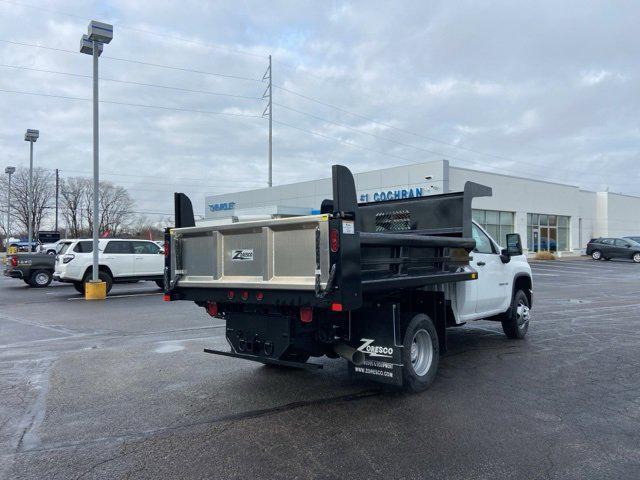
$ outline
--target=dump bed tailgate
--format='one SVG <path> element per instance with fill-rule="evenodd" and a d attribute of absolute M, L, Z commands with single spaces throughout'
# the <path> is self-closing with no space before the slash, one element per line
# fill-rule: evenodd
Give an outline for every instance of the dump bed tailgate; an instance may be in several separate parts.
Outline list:
<path fill-rule="evenodd" d="M 171 229 L 171 284 L 178 287 L 215 288 L 252 288 L 302 290 L 314 290 L 318 281 L 321 288 L 325 288 L 329 275 L 329 219 L 327 215 L 312 215 L 300 217 L 239 223 L 225 225 L 179 228 Z"/>

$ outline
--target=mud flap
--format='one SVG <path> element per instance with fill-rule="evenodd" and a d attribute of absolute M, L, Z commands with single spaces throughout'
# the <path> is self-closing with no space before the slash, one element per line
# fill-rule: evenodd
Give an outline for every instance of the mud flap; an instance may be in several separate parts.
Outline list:
<path fill-rule="evenodd" d="M 403 384 L 402 344 L 400 306 L 396 304 L 383 304 L 378 307 L 364 307 L 352 313 L 351 320 L 351 345 L 365 354 L 365 363 L 359 367 L 349 362 L 348 366 L 350 375 L 355 378 L 399 386 Z"/>

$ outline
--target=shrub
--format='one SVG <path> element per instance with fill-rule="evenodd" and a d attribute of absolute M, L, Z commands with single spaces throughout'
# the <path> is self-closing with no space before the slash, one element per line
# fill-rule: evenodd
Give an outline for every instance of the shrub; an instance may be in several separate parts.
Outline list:
<path fill-rule="evenodd" d="M 556 259 L 555 255 L 551 252 L 547 251 L 541 251 L 536 253 L 535 258 L 537 260 L 554 260 Z"/>

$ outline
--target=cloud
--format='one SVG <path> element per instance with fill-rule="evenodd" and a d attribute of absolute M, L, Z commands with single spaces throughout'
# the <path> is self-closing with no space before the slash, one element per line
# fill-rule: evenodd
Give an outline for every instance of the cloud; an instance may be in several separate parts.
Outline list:
<path fill-rule="evenodd" d="M 273 54 L 274 109 L 274 179 L 277 184 L 328 176 L 333 163 L 344 163 L 357 171 L 448 157 L 454 165 L 502 169 L 509 173 L 579 184 L 587 188 L 600 189 L 602 165 L 613 165 L 607 180 L 613 190 L 640 195 L 640 188 L 628 173 L 637 170 L 640 140 L 638 84 L 640 49 L 636 23 L 640 5 L 599 2 L 499 2 L 491 5 L 475 2 L 315 2 L 226 2 L 93 1 L 80 5 L 70 0 L 43 3 L 35 9 L 0 0 L 0 39 L 37 44 L 75 52 L 91 18 L 115 23 L 115 37 L 100 59 L 100 98 L 109 102 L 101 105 L 101 164 L 104 178 L 129 188 L 140 211 L 171 212 L 173 191 L 189 193 L 197 210 L 203 214 L 205 194 L 264 187 L 267 175 L 267 120 L 263 118 L 266 56 Z M 22 137 L 26 128 L 39 128 L 42 135 L 36 146 L 36 165 L 60 169 L 63 176 L 91 173 L 91 102 L 0 92 L 0 143 L 5 162 L 23 166 L 29 157 Z M 85 98 L 91 98 L 91 58 L 88 56 L 0 42 L 0 64 L 77 74 L 73 76 L 0 66 L 0 89 Z M 204 112 L 235 113 L 237 117 Z M 165 107 L 143 108 L 124 104 Z"/>

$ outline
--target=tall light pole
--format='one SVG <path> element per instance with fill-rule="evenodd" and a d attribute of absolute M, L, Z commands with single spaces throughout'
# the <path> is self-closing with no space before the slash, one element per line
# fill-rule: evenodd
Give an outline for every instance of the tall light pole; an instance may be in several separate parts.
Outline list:
<path fill-rule="evenodd" d="M 88 34 L 82 36 L 79 52 L 92 55 L 93 59 L 93 256 L 92 283 L 99 283 L 98 269 L 99 257 L 98 245 L 99 233 L 99 145 L 98 106 L 99 102 L 98 85 L 98 59 L 103 49 L 103 44 L 110 43 L 113 37 L 113 26 L 105 23 L 95 21 L 91 21 L 88 26 Z M 88 294 L 86 298 L 91 298 Z"/>
<path fill-rule="evenodd" d="M 25 141 L 29 141 L 30 145 L 30 164 L 29 173 L 28 196 L 28 246 L 30 253 L 33 249 L 32 246 L 34 217 L 33 206 L 33 143 L 36 142 L 39 137 L 39 130 L 27 129 L 24 139 Z"/>
<path fill-rule="evenodd" d="M 7 166 L 5 169 L 5 173 L 8 174 L 8 180 L 7 203 L 7 212 L 6 235 L 6 242 L 5 249 L 8 248 L 8 244 L 10 236 L 10 220 L 11 198 L 11 176 L 16 171 L 15 167 L 11 166 Z"/>

